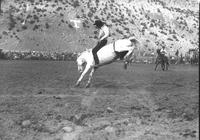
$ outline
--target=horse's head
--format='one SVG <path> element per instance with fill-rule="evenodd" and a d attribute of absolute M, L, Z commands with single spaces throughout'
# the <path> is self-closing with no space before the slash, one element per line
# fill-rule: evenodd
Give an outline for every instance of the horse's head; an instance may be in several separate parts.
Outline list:
<path fill-rule="evenodd" d="M 82 73 L 83 71 L 83 65 L 85 62 L 82 56 L 82 54 L 78 54 L 76 62 L 77 62 L 78 70 L 79 73 Z"/>
<path fill-rule="evenodd" d="M 88 63 L 86 61 L 88 56 L 88 52 L 91 50 L 87 50 L 81 53 L 78 53 L 76 63 L 77 61 L 78 71 L 78 72 L 82 73 L 85 65 L 83 64 Z"/>

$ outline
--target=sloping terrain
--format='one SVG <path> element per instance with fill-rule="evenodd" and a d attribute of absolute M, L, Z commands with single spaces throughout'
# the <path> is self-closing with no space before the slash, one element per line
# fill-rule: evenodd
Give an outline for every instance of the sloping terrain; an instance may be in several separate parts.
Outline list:
<path fill-rule="evenodd" d="M 184 54 L 190 48 L 197 48 L 199 44 L 198 40 L 199 16 L 199 5 L 197 0 L 184 0 L 180 1 L 172 0 L 29 0 L 25 1 L 21 0 L 11 0 L 2 2 L 2 8 L 3 12 L 0 16 L 0 48 L 6 50 L 12 50 L 27 51 L 31 50 L 40 51 L 55 51 L 57 52 L 62 51 L 75 52 L 84 50 L 86 48 L 92 48 L 96 43 L 95 35 L 96 33 L 95 29 L 92 25 L 95 19 L 101 19 L 109 25 L 111 29 L 111 36 L 108 42 L 121 38 L 130 36 L 134 36 L 142 43 L 140 51 L 146 53 L 151 53 L 156 51 L 154 50 L 164 44 L 166 46 L 170 53 L 174 53 L 177 49 Z M 27 20 L 26 24 L 22 24 L 26 16 L 27 16 Z M 29 4 L 28 8 L 25 7 L 28 2 Z"/>

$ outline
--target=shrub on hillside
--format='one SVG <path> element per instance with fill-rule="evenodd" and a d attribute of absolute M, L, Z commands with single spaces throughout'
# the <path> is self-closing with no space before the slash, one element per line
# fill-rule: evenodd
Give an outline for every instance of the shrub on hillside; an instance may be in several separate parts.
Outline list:
<path fill-rule="evenodd" d="M 174 40 L 170 38 L 169 38 L 166 39 L 172 41 Z"/>
<path fill-rule="evenodd" d="M 34 24 L 35 22 L 35 20 L 33 20 L 29 21 L 30 24 Z"/>
<path fill-rule="evenodd" d="M 48 23 L 45 23 L 45 27 L 47 30 L 50 26 Z"/>
<path fill-rule="evenodd" d="M 68 24 L 69 29 L 70 28 L 72 28 L 74 27 L 70 24 Z"/>
<path fill-rule="evenodd" d="M 64 23 L 66 22 L 62 19 L 61 22 Z"/>
<path fill-rule="evenodd" d="M 12 14 L 10 12 L 9 19 L 9 25 L 8 29 L 11 30 L 14 28 L 15 28 L 16 23 L 14 18 Z"/>
<path fill-rule="evenodd" d="M 82 23 L 83 27 L 88 27 L 89 29 L 89 26 L 85 23 L 87 22 L 84 22 Z"/>
<path fill-rule="evenodd" d="M 58 11 L 62 10 L 62 7 L 59 7 L 55 10 Z"/>
<path fill-rule="evenodd" d="M 39 30 L 40 25 L 36 25 L 33 27 L 33 31 L 37 30 L 38 28 Z"/>
<path fill-rule="evenodd" d="M 123 34 L 123 32 L 121 30 L 117 29 L 116 28 L 116 32 L 119 32 L 117 33 Z"/>
<path fill-rule="evenodd" d="M 22 26 L 22 29 L 25 30 L 27 29 L 27 26 Z"/>
<path fill-rule="evenodd" d="M 8 34 L 8 32 L 4 31 L 3 30 L 2 34 L 7 36 Z"/>
<path fill-rule="evenodd" d="M 90 19 L 93 15 L 93 13 L 92 12 L 88 12 L 88 17 L 90 17 Z"/>
<path fill-rule="evenodd" d="M 78 0 L 74 1 L 73 0 L 72 6 L 75 8 L 80 6 L 80 4 Z"/>

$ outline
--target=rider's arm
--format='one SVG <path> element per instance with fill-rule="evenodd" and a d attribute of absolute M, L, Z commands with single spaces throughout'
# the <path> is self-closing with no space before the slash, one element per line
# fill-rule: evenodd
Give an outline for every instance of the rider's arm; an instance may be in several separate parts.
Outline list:
<path fill-rule="evenodd" d="M 103 26 L 100 30 L 99 35 L 99 37 L 98 37 L 100 41 L 108 37 L 109 35 L 109 28 L 107 26 Z"/>

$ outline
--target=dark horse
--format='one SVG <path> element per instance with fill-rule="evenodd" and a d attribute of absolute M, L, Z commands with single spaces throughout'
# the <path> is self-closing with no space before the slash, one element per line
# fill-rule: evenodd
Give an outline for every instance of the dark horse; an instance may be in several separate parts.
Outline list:
<path fill-rule="evenodd" d="M 155 69 L 156 70 L 158 65 L 161 64 L 161 67 L 163 71 L 166 70 L 168 70 L 169 62 L 168 57 L 163 55 L 162 53 L 161 55 L 160 49 L 157 49 L 157 52 L 158 56 L 157 56 L 155 64 L 156 64 Z"/>

